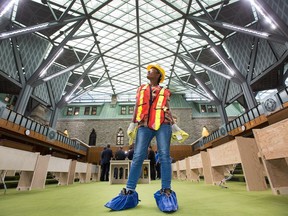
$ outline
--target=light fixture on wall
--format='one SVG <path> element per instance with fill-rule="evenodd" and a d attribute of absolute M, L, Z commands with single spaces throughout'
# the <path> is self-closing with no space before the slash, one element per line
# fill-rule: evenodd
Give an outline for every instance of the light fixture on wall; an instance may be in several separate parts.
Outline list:
<path fill-rule="evenodd" d="M 6 95 L 4 99 L 5 102 L 9 103 L 9 102 L 11 98 L 11 96 L 10 95 Z"/>

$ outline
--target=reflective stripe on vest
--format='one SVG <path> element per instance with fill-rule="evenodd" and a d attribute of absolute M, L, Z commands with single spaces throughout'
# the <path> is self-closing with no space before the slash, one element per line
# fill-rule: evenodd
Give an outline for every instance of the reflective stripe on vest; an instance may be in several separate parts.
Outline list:
<path fill-rule="evenodd" d="M 140 91 L 139 101 L 139 105 L 137 109 L 137 112 L 136 121 L 139 121 L 137 122 L 141 121 L 141 116 L 143 103 L 144 97 L 144 93 L 146 89 L 149 85 L 150 84 L 146 84 Z"/>
<path fill-rule="evenodd" d="M 165 88 L 162 88 L 159 93 L 159 96 L 156 107 L 155 122 L 155 128 L 153 129 L 158 130 L 160 127 L 161 123 L 161 119 L 162 105 L 164 98 L 164 94 Z"/>

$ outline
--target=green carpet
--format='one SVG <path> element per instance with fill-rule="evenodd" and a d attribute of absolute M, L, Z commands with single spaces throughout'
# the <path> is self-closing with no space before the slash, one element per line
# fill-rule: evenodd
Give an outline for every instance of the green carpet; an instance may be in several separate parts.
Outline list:
<path fill-rule="evenodd" d="M 106 182 L 93 182 L 84 184 L 78 183 L 74 183 L 73 185 L 65 186 L 47 185 L 45 190 L 19 191 L 9 188 L 4 196 L 4 190 L 0 190 L 0 216 L 99 216 L 105 215 L 116 216 L 150 216 L 165 215 L 165 213 L 160 212 L 156 206 L 153 194 L 160 186 L 160 181 L 156 180 L 149 184 L 139 184 L 137 188 L 141 202 L 136 208 L 128 210 L 116 212 L 110 210 L 104 207 L 105 203 L 118 194 L 120 190 L 124 185 L 110 185 Z M 198 183 L 185 181 L 179 181 L 173 180 L 172 185 L 177 194 L 179 206 L 179 210 L 172 215 L 176 215 L 223 216 L 229 215 L 238 216 L 256 215 L 267 216 L 281 216 L 288 215 L 288 196 L 277 196 L 272 194 L 271 190 L 256 192 L 247 192 L 245 183 L 241 182 L 228 182 L 228 189 L 222 189 L 217 186 L 208 185 L 203 182 Z"/>

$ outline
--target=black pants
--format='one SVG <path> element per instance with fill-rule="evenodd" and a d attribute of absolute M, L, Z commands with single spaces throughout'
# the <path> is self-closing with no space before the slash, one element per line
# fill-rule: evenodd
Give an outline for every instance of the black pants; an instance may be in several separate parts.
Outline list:
<path fill-rule="evenodd" d="M 158 163 L 160 162 L 156 163 L 155 168 L 156 166 L 156 172 L 157 176 L 156 177 L 157 179 L 161 179 L 161 174 L 160 169 L 161 171 L 160 167 L 160 163 Z"/>
<path fill-rule="evenodd" d="M 150 162 L 150 174 L 151 180 L 155 180 L 156 178 L 155 164 L 151 164 Z"/>
<path fill-rule="evenodd" d="M 109 181 L 109 177 L 110 163 L 105 163 L 107 164 L 103 164 L 101 167 L 101 172 L 100 181 Z"/>

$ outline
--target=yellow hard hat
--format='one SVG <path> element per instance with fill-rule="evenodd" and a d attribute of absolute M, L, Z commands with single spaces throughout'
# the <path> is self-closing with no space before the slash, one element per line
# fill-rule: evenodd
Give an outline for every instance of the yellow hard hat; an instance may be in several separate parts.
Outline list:
<path fill-rule="evenodd" d="M 147 69 L 149 72 L 151 68 L 155 68 L 158 69 L 159 73 L 160 71 L 161 76 L 160 83 L 162 83 L 164 81 L 165 77 L 165 70 L 158 64 L 151 64 L 147 66 Z"/>

